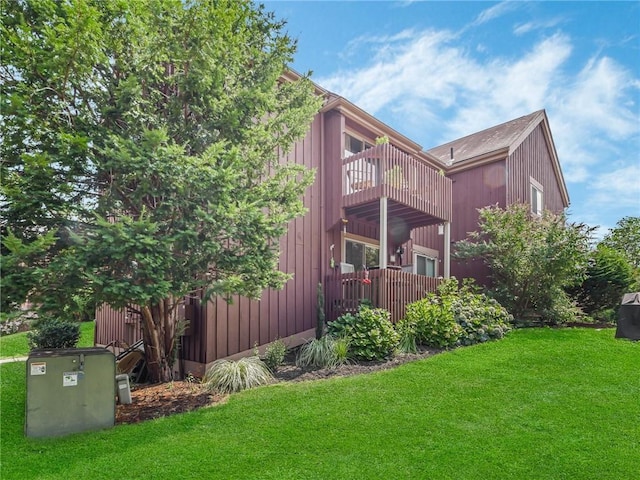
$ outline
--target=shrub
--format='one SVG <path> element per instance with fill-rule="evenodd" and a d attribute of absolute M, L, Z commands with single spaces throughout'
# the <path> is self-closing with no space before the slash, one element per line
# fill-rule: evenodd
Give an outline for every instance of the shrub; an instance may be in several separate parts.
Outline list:
<path fill-rule="evenodd" d="M 470 345 L 501 338 L 511 329 L 510 325 L 513 321 L 513 317 L 496 301 L 479 292 L 469 283 L 465 283 L 459 291 L 453 294 L 451 305 L 456 322 L 461 326 L 463 330 L 458 341 L 459 345 Z"/>
<path fill-rule="evenodd" d="M 278 338 L 266 347 L 264 356 L 263 360 L 269 369 L 273 372 L 277 371 L 277 369 L 283 362 L 286 354 L 287 348 L 283 340 Z"/>
<path fill-rule="evenodd" d="M 366 360 L 382 359 L 391 355 L 397 346 L 399 337 L 390 320 L 390 313 L 383 309 L 375 309 L 365 306 L 361 306 L 356 314 L 345 314 L 329 324 L 329 333 L 335 337 L 345 337 L 349 339 L 350 351 L 355 358 Z"/>
<path fill-rule="evenodd" d="M 462 332 L 462 328 L 456 322 L 450 307 L 450 299 L 441 297 L 435 294 L 428 294 L 425 298 L 411 304 L 407 305 L 405 319 L 407 323 L 415 328 L 417 343 L 431 347 L 442 348 L 452 347 L 456 344 Z"/>
<path fill-rule="evenodd" d="M 496 301 L 479 292 L 472 282 L 465 282 L 463 286 L 459 288 L 456 280 L 452 279 L 441 283 L 437 294 L 429 294 L 426 298 L 407 306 L 407 312 L 404 321 L 410 326 L 415 325 L 416 333 L 418 342 L 430 346 L 444 348 L 456 345 L 468 345 L 500 338 L 510 330 L 513 317 Z"/>
<path fill-rule="evenodd" d="M 468 239 L 455 243 L 454 256 L 460 259 L 479 259 L 490 268 L 492 281 L 491 295 L 503 305 L 519 320 L 524 319 L 532 312 L 540 316 L 542 321 L 556 323 L 575 319 L 573 315 L 577 310 L 571 306 L 571 302 L 565 290 L 581 283 L 587 266 L 593 229 L 584 224 L 568 223 L 565 213 L 557 214 L 545 210 L 541 216 L 531 216 L 529 204 L 512 204 L 504 210 L 497 206 L 489 206 L 479 210 L 479 230 L 468 234 Z"/>
<path fill-rule="evenodd" d="M 30 349 L 74 348 L 78 343 L 80 336 L 80 326 L 78 322 L 65 321 L 54 318 L 43 318 L 36 323 L 34 329 L 27 334 L 28 341 Z"/>
<path fill-rule="evenodd" d="M 233 361 L 224 359 L 216 360 L 207 371 L 203 379 L 203 383 L 208 391 L 215 391 L 221 393 L 232 393 L 270 383 L 273 377 L 266 364 L 257 357 L 253 356 L 243 358 L 237 361 Z"/>
<path fill-rule="evenodd" d="M 302 345 L 296 358 L 296 365 L 302 368 L 310 367 L 317 368 L 333 368 L 336 364 L 335 340 L 331 336 L 326 335 L 318 339 L 313 339 Z"/>

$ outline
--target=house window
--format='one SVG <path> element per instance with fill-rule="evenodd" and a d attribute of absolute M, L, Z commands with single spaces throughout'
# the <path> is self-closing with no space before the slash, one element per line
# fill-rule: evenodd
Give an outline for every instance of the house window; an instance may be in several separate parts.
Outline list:
<path fill-rule="evenodd" d="M 420 253 L 414 253 L 414 273 L 430 277 L 436 277 L 436 259 Z"/>
<path fill-rule="evenodd" d="M 349 134 L 345 134 L 345 157 L 358 153 L 374 146 L 364 140 L 357 138 Z"/>
<path fill-rule="evenodd" d="M 362 270 L 364 265 L 368 268 L 380 265 L 379 264 L 379 246 L 363 242 L 347 239 L 345 242 L 345 262 L 354 265 L 356 271 Z"/>
<path fill-rule="evenodd" d="M 543 189 L 541 184 L 540 184 L 532 178 L 530 179 L 531 199 L 531 212 L 537 215 L 542 215 L 544 207 L 543 200 Z"/>

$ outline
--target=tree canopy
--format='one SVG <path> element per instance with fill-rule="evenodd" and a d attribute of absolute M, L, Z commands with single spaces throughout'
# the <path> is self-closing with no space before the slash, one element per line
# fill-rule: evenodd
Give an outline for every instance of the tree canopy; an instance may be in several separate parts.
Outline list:
<path fill-rule="evenodd" d="M 601 243 L 606 246 L 615 250 L 621 253 L 635 269 L 640 269 L 640 217 L 627 216 L 618 221 L 616 225 L 603 239 Z"/>
<path fill-rule="evenodd" d="M 301 196 L 313 180 L 313 172 L 282 160 L 286 151 L 305 134 L 320 103 L 307 76 L 289 80 L 283 76 L 297 45 L 284 31 L 285 23 L 247 0 L 205 2 L 174 0 L 75 0 L 67 3 L 50 0 L 7 1 L 2 22 L 0 82 L 3 115 L 0 131 L 5 146 L 2 161 L 3 306 L 19 304 L 27 297 L 56 316 L 64 315 L 66 297 L 82 294 L 115 307 L 134 306 L 141 315 L 148 364 L 154 380 L 169 380 L 176 353 L 177 307 L 184 295 L 203 290 L 208 296 L 240 294 L 255 297 L 265 288 L 280 288 L 289 277 L 278 270 L 279 241 L 290 221 L 304 212 Z"/>
<path fill-rule="evenodd" d="M 580 284 L 584 277 L 589 256 L 589 245 L 592 229 L 585 225 L 567 222 L 565 215 L 544 211 L 542 216 L 535 216 L 530 213 L 530 206 L 522 204 L 512 204 L 504 210 L 496 206 L 479 209 L 479 230 L 471 233 L 467 239 L 455 244 L 455 257 L 462 259 L 481 259 L 490 268 L 492 282 L 491 293 L 516 319 L 521 320 L 532 314 L 538 315 L 546 322 L 561 323 L 572 319 L 577 311 L 565 291 L 569 287 Z"/>

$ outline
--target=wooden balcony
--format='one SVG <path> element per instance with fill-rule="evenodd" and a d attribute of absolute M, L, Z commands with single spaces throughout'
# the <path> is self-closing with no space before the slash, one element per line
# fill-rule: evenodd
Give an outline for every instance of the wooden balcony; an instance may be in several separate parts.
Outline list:
<path fill-rule="evenodd" d="M 401 151 L 389 144 L 381 144 L 342 160 L 343 176 L 343 195 L 342 206 L 348 215 L 353 215 L 374 222 L 380 222 L 379 199 L 385 196 L 388 200 L 388 217 L 400 217 L 412 228 L 438 223 L 451 220 L 451 180 L 427 164 Z"/>
<path fill-rule="evenodd" d="M 326 317 L 327 321 L 332 321 L 345 313 L 355 313 L 361 301 L 368 298 L 375 308 L 383 308 L 391 312 L 391 320 L 395 323 L 404 317 L 407 304 L 414 302 L 423 298 L 430 292 L 435 292 L 442 279 L 424 276 L 393 269 L 382 269 L 380 270 L 370 270 L 367 275 L 364 271 L 342 274 L 337 271 L 327 277 L 325 284 L 325 301 Z"/>

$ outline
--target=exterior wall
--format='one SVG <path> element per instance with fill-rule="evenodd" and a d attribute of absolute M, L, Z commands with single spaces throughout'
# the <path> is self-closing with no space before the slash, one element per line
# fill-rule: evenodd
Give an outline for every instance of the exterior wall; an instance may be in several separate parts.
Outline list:
<path fill-rule="evenodd" d="M 289 162 L 303 164 L 308 168 L 316 168 L 316 177 L 312 186 L 308 188 L 304 196 L 304 205 L 308 210 L 305 215 L 292 221 L 285 235 L 280 242 L 280 270 L 295 275 L 280 291 L 266 290 L 259 301 L 235 296 L 231 305 L 219 298 L 207 304 L 196 323 L 202 330 L 185 338 L 184 352 L 186 359 L 206 364 L 218 359 L 252 349 L 256 344 L 261 345 L 314 328 L 316 316 L 316 289 L 323 276 L 321 270 L 321 253 L 323 216 L 322 205 L 324 197 L 322 190 L 323 185 L 321 156 L 323 150 L 322 142 L 323 118 L 319 114 L 314 121 L 307 136 L 295 145 L 285 159 Z"/>
<path fill-rule="evenodd" d="M 451 175 L 453 183 L 453 209 L 454 215 L 451 228 L 451 241 L 456 242 L 466 238 L 469 232 L 477 230 L 479 217 L 478 210 L 483 207 L 496 204 L 503 208 L 506 206 L 507 174 L 505 161 L 498 161 Z M 458 261 L 451 259 L 451 275 L 459 279 L 471 277 L 476 279 L 480 283 L 486 283 L 489 272 L 486 266 L 480 261 Z"/>
<path fill-rule="evenodd" d="M 314 120 L 306 137 L 295 145 L 291 152 L 285 157 L 287 161 L 303 164 L 307 167 L 316 169 L 316 177 L 312 186 L 308 188 L 304 196 L 304 204 L 308 211 L 304 216 L 292 221 L 280 242 L 280 258 L 279 269 L 284 272 L 295 274 L 281 291 L 265 290 L 260 300 L 250 300 L 236 295 L 229 304 L 219 297 L 203 306 L 199 298 L 186 299 L 185 316 L 191 323 L 181 343 L 182 358 L 192 366 L 203 366 L 217 359 L 252 350 L 255 344 L 263 345 L 279 338 L 289 337 L 315 328 L 316 312 L 316 288 L 325 275 L 321 268 L 321 258 L 325 257 L 324 248 L 324 187 L 322 158 L 323 116 L 319 114 Z M 96 344 L 106 344 L 114 340 L 123 340 L 130 344 L 141 338 L 140 329 L 137 319 L 125 320 L 125 313 L 103 306 L 96 313 Z"/>
<path fill-rule="evenodd" d="M 281 291 L 265 291 L 259 301 L 235 296 L 231 305 L 220 298 L 203 305 L 199 298 L 186 299 L 185 315 L 191 324 L 181 343 L 182 356 L 188 367 L 185 371 L 197 371 L 217 359 L 249 352 L 256 344 L 264 345 L 278 338 L 290 338 L 289 347 L 301 343 L 309 332 L 313 332 L 316 320 L 316 286 L 337 273 L 330 269 L 330 245 L 334 245 L 333 256 L 337 266 L 343 258 L 342 251 L 344 232 L 378 240 L 380 233 L 379 225 L 349 217 L 346 226 L 341 220 L 346 217 L 342 202 L 344 139 L 346 130 L 360 132 L 364 138 L 375 139 L 374 133 L 346 118 L 339 110 L 317 114 L 306 137 L 295 145 L 285 160 L 316 169 L 316 180 L 304 195 L 304 203 L 308 210 L 306 215 L 293 221 L 280 243 L 280 271 L 296 274 Z M 451 243 L 467 238 L 468 232 L 478 229 L 478 208 L 497 204 L 501 207 L 519 201 L 530 202 L 530 176 L 543 186 L 545 207 L 559 212 L 565 207 L 542 129 L 539 125 L 508 158 L 448 175 L 452 182 L 452 204 Z M 134 316 L 102 307 L 97 311 L 96 342 L 102 345 L 114 340 L 121 340 L 130 344 L 141 338 L 139 323 Z M 438 251 L 437 275 L 443 276 L 444 235 L 439 235 L 437 225 L 412 230 L 402 258 L 402 266 L 413 263 L 413 246 L 419 246 Z M 451 275 L 458 278 L 473 277 L 481 283 L 487 283 L 488 269 L 480 262 L 458 262 L 451 260 Z M 389 242 L 389 255 L 398 246 Z"/>
<path fill-rule="evenodd" d="M 534 130 L 507 159 L 508 183 L 507 200 L 508 204 L 519 203 L 530 203 L 531 199 L 530 176 L 543 186 L 543 194 L 544 208 L 560 214 L 568 205 L 563 202 L 557 176 L 554 172 L 552 158 L 542 129 L 542 125 L 538 125 Z"/>

